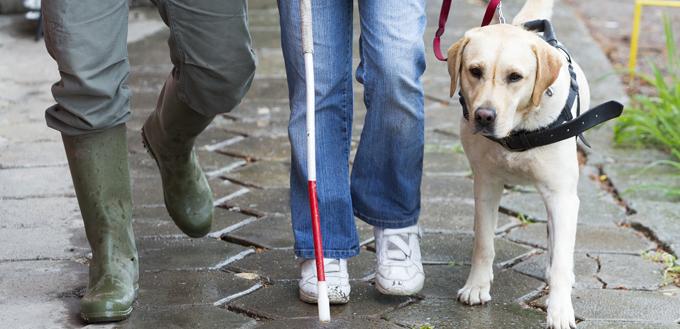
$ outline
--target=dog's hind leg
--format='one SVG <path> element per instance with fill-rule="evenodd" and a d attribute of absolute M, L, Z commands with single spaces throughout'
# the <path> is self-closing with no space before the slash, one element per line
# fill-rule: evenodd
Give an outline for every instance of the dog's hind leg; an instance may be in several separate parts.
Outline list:
<path fill-rule="evenodd" d="M 550 288 L 547 304 L 547 320 L 548 328 L 562 329 L 575 328 L 574 313 L 571 300 L 572 285 L 574 284 L 573 263 L 579 201 L 576 192 L 576 185 L 573 183 L 573 187 L 568 189 L 542 186 L 538 186 L 548 211 L 548 252 L 550 260 L 546 273 L 546 280 Z"/>
<path fill-rule="evenodd" d="M 464 287 L 458 291 L 457 297 L 460 302 L 470 305 L 483 304 L 491 300 L 489 292 L 491 284 L 493 280 L 493 262 L 495 254 L 494 247 L 495 228 L 497 223 L 498 215 L 498 208 L 503 190 L 503 182 L 490 178 L 495 175 L 479 172 L 475 172 L 474 188 L 475 202 L 475 213 L 474 228 L 475 234 L 472 265 L 467 281 Z"/>

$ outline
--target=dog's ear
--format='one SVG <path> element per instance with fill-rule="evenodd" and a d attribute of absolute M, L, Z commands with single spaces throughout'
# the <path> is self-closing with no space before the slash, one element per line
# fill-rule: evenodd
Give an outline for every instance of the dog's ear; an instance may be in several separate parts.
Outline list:
<path fill-rule="evenodd" d="M 462 56 L 465 46 L 469 43 L 469 39 L 467 36 L 457 42 L 449 48 L 447 54 L 448 70 L 451 78 L 450 97 L 453 97 L 456 89 L 457 84 L 462 63 Z"/>
<path fill-rule="evenodd" d="M 532 48 L 535 53 L 537 60 L 536 78 L 532 96 L 533 106 L 539 106 L 544 92 L 555 82 L 559 75 L 562 64 L 559 54 L 555 49 L 546 43 L 541 41 L 540 43 L 532 45 Z"/>

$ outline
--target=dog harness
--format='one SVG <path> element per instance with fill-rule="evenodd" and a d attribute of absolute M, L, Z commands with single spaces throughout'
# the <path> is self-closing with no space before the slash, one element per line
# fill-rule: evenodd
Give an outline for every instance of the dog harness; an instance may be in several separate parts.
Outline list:
<path fill-rule="evenodd" d="M 580 138 L 585 145 L 590 147 L 582 134 L 592 127 L 621 115 L 623 108 L 622 104 L 613 100 L 601 104 L 580 115 L 580 99 L 579 88 L 576 78 L 576 74 L 573 68 L 571 57 L 565 47 L 557 43 L 551 23 L 547 20 L 536 20 L 523 24 L 529 31 L 543 32 L 542 38 L 549 44 L 565 53 L 568 63 L 568 67 L 571 81 L 567 100 L 559 116 L 548 126 L 535 130 L 528 131 L 524 130 L 514 131 L 508 136 L 501 139 L 484 135 L 488 139 L 498 143 L 510 151 L 521 152 L 537 147 L 555 143 L 573 137 Z M 469 121 L 469 112 L 464 98 L 459 91 L 459 100 L 463 108 L 464 118 Z M 571 110 L 576 100 L 577 104 L 576 118 L 573 117 Z M 547 91 L 548 96 L 552 96 L 552 91 L 549 87 Z"/>

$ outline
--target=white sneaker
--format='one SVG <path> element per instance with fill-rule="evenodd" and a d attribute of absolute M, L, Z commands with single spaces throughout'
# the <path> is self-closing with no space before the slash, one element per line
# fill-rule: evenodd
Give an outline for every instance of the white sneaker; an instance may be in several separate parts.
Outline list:
<path fill-rule="evenodd" d="M 421 261 L 421 256 L 419 244 L 419 240 L 423 232 L 417 224 L 410 227 L 398 229 L 385 229 L 374 226 L 374 233 L 376 245 L 377 263 L 377 269 L 375 278 L 376 286 L 381 293 L 391 295 L 411 295 L 421 290 L 424 283 L 424 273 Z"/>
<path fill-rule="evenodd" d="M 331 304 L 344 304 L 349 302 L 350 289 L 349 276 L 347 270 L 347 259 L 336 259 L 324 258 L 324 266 L 326 282 L 328 287 L 328 296 Z M 302 301 L 309 303 L 317 303 L 318 299 L 317 286 L 317 279 L 316 262 L 314 258 L 300 258 L 299 262 L 301 269 L 301 279 L 299 283 L 299 294 Z"/>

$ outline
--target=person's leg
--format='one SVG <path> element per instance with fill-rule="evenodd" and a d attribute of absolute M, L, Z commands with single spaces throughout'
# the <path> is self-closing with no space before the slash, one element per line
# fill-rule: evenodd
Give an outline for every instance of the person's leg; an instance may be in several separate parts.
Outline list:
<path fill-rule="evenodd" d="M 360 39 L 360 50 L 361 62 L 357 71 L 357 80 L 365 85 L 364 97 L 367 113 L 351 176 L 351 187 L 354 212 L 356 216 L 375 227 L 376 247 L 378 261 L 376 283 L 381 292 L 389 294 L 411 294 L 421 289 L 424 281 L 418 239 L 421 234 L 417 221 L 420 211 L 420 188 L 422 171 L 424 138 L 424 96 L 420 79 L 425 67 L 424 43 L 422 39 L 426 20 L 424 0 L 403 0 L 387 2 L 360 0 L 359 5 L 362 31 Z"/>
<path fill-rule="evenodd" d="M 53 85 L 52 92 L 57 104 L 46 110 L 46 121 L 49 126 L 61 132 L 77 198 L 92 252 L 92 259 L 89 266 L 89 284 L 80 305 L 82 317 L 88 322 L 119 321 L 129 316 L 137 293 L 138 261 L 131 223 L 132 200 L 125 123 L 130 118 L 129 101 L 132 92 L 124 84 L 129 72 L 126 44 L 128 15 L 128 6 L 125 0 L 51 0 L 42 2 L 45 41 L 47 50 L 58 64 L 61 80 Z"/>
<path fill-rule="evenodd" d="M 155 2 L 164 21 L 171 28 L 171 35 L 168 41 L 172 61 L 175 67 L 165 83 L 156 109 L 145 122 L 142 132 L 145 145 L 158 164 L 162 178 L 165 203 L 171 217 L 182 231 L 193 237 L 202 237 L 210 231 L 213 217 L 213 199 L 208 183 L 196 159 L 193 147 L 194 140 L 212 121 L 216 115 L 230 111 L 239 103 L 251 86 L 257 61 L 251 47 L 251 40 L 247 27 L 247 4 L 246 0 L 238 1 L 204 0 L 200 1 L 180 0 L 160 0 Z"/>
<path fill-rule="evenodd" d="M 131 221 L 132 198 L 125 124 L 121 124 L 106 131 L 74 136 L 62 135 L 73 182 L 84 223 L 86 232 L 92 251 L 92 257 L 89 270 L 89 284 L 80 305 L 82 317 L 88 322 L 118 321 L 127 318 L 132 310 L 131 304 L 137 296 L 138 286 L 138 260 Z"/>
<path fill-rule="evenodd" d="M 132 95 L 130 88 L 124 84 L 129 74 L 129 64 L 127 56 L 127 35 L 128 13 L 127 1 L 121 0 L 86 0 L 82 1 L 70 0 L 50 0 L 42 2 L 45 44 L 48 51 L 58 64 L 61 80 L 52 86 L 52 93 L 57 104 L 47 109 L 45 115 L 48 126 L 70 136 L 106 131 L 111 128 L 126 122 L 130 117 L 129 101 Z"/>
<path fill-rule="evenodd" d="M 352 1 L 318 1 L 312 3 L 314 46 L 315 102 L 317 186 L 324 252 L 326 258 L 348 258 L 359 254 L 358 235 L 352 214 L 349 187 L 349 163 L 351 136 L 353 96 L 352 87 Z M 298 1 L 280 1 L 279 8 L 281 18 L 282 42 L 288 82 L 291 111 L 288 131 L 292 149 L 291 162 L 291 208 L 295 242 L 295 252 L 298 257 L 314 259 L 314 250 L 308 192 L 307 175 L 305 73 L 301 42 Z"/>
<path fill-rule="evenodd" d="M 157 7 L 161 17 L 170 28 L 171 34 L 168 40 L 171 60 L 174 66 L 173 74 L 179 99 L 194 111 L 208 117 L 231 111 L 239 104 L 251 86 L 257 64 L 257 58 L 251 47 L 251 38 L 248 28 L 248 13 L 247 0 L 151 0 Z"/>
<path fill-rule="evenodd" d="M 318 200 L 326 275 L 331 303 L 345 303 L 349 301 L 350 290 L 346 259 L 359 254 L 359 239 L 351 208 L 351 200 L 349 186 L 349 163 L 351 136 L 353 95 L 352 86 L 352 20 L 353 4 L 351 0 L 337 1 L 312 1 L 312 8 L 314 49 L 316 150 Z M 313 303 L 317 301 L 316 271 L 307 179 L 306 118 L 306 93 L 305 72 L 301 41 L 299 1 L 278 0 L 282 37 L 282 44 L 288 82 L 291 111 L 288 133 L 291 144 L 291 175 L 290 179 L 292 223 L 295 237 L 295 253 L 300 259 L 302 279 L 300 283 L 300 298 L 304 301 Z"/>

